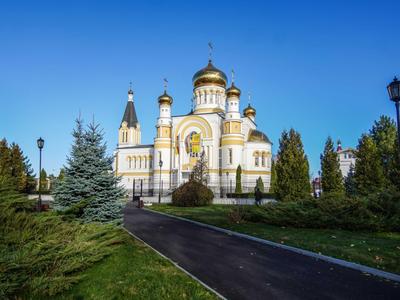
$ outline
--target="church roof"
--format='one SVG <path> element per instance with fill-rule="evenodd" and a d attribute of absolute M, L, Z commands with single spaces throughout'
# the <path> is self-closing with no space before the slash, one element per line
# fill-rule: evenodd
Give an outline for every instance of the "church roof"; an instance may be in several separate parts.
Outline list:
<path fill-rule="evenodd" d="M 138 121 L 134 105 L 133 101 L 128 101 L 126 106 L 123 118 L 121 122 L 121 124 L 126 121 L 128 129 L 130 127 L 136 127 L 136 126 L 138 123 Z"/>
<path fill-rule="evenodd" d="M 260 142 L 271 143 L 268 137 L 262 132 L 258 130 L 251 129 L 248 136 L 248 142 Z"/>

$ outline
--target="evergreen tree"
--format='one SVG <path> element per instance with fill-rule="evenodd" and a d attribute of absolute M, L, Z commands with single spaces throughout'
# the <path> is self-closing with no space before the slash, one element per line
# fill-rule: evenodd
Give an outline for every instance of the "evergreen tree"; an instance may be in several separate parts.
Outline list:
<path fill-rule="evenodd" d="M 321 177 L 322 189 L 323 193 L 344 193 L 343 179 L 341 174 L 339 160 L 337 152 L 335 151 L 333 142 L 331 138 L 332 137 L 328 137 L 325 146 L 324 151 L 321 162 L 321 167 L 322 173 Z"/>
<path fill-rule="evenodd" d="M 40 187 L 42 192 L 48 191 L 47 176 L 48 178 L 47 173 L 43 167 L 40 173 L 40 179 L 39 177 Z"/>
<path fill-rule="evenodd" d="M 33 169 L 29 160 L 27 156 L 25 156 L 24 159 L 23 164 L 24 162 L 25 180 L 25 185 L 23 190 L 22 191 L 23 193 L 30 194 L 35 190 L 36 186 L 35 175 Z"/>
<path fill-rule="evenodd" d="M 61 181 L 64 180 L 65 176 L 65 169 L 63 168 L 61 168 L 59 174 L 57 178 L 57 180 Z"/>
<path fill-rule="evenodd" d="M 388 170 L 388 174 L 390 181 L 396 189 L 400 191 L 400 150 L 398 146 L 398 143 L 396 143 L 395 146 L 394 154 L 391 160 L 390 161 Z"/>
<path fill-rule="evenodd" d="M 241 178 L 242 170 L 240 165 L 238 165 L 236 172 L 236 180 L 235 193 L 240 194 L 242 193 L 242 187 Z"/>
<path fill-rule="evenodd" d="M 255 191 L 257 188 L 262 192 L 264 192 L 264 184 L 262 179 L 261 176 L 259 176 L 256 181 L 256 186 Z"/>
<path fill-rule="evenodd" d="M 122 206 L 121 199 L 125 193 L 124 189 L 117 186 L 121 178 L 114 176 L 112 169 L 112 164 L 113 158 L 106 155 L 106 145 L 103 141 L 103 133 L 94 122 L 89 125 L 86 131 L 83 128 L 82 120 L 78 119 L 76 122 L 76 127 L 73 132 L 74 142 L 70 156 L 67 160 L 67 166 L 65 166 L 65 178 L 56 187 L 54 193 L 55 199 L 55 203 L 58 208 L 65 209 L 83 200 L 86 202 L 82 217 L 87 222 L 95 221 L 106 222 L 121 218 L 122 214 L 121 210 Z"/>
<path fill-rule="evenodd" d="M 390 167 L 394 166 L 392 161 L 396 160 L 395 155 L 397 140 L 397 132 L 396 125 L 394 120 L 387 116 L 381 116 L 379 120 L 374 122 L 373 126 L 369 132 L 376 145 L 383 166 L 384 174 L 387 180 L 391 179 L 390 178 Z"/>
<path fill-rule="evenodd" d="M 376 145 L 373 140 L 370 136 L 364 134 L 360 139 L 357 148 L 356 157 L 356 161 L 354 179 L 355 181 L 357 194 L 362 195 L 367 195 L 382 190 L 385 185 L 385 181 L 383 168 L 379 153 Z"/>
<path fill-rule="evenodd" d="M 351 164 L 350 167 L 347 177 L 345 179 L 344 183 L 345 191 L 347 196 L 352 197 L 356 195 L 356 185 L 354 176 L 355 174 L 355 169 L 353 164 Z"/>
<path fill-rule="evenodd" d="M 11 179 L 11 155 L 10 150 L 8 146 L 7 140 L 5 138 L 0 141 L 0 178 L 7 180 L 7 181 Z"/>
<path fill-rule="evenodd" d="M 271 172 L 270 187 L 269 191 L 270 193 L 274 193 L 276 188 L 276 176 L 277 178 L 276 172 L 275 161 L 276 160 L 272 159 L 271 168 Z"/>
<path fill-rule="evenodd" d="M 307 157 L 304 152 L 300 134 L 293 129 L 292 128 L 289 132 L 283 131 L 280 141 L 278 156 L 278 160 L 276 164 L 276 179 L 275 192 L 277 200 L 288 201 L 300 200 L 311 196 L 311 188 L 309 174 L 309 166 Z"/>

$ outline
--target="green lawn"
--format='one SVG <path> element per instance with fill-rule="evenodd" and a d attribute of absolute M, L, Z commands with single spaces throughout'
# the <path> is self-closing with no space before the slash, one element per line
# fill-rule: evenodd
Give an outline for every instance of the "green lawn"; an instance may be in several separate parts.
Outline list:
<path fill-rule="evenodd" d="M 194 220 L 258 237 L 279 243 L 288 245 L 312 251 L 318 253 L 370 266 L 376 268 L 396 273 L 400 273 L 400 233 L 390 232 L 368 232 L 322 229 L 312 229 L 281 227 L 269 225 L 261 223 L 248 223 L 238 224 L 230 222 L 228 215 L 229 211 L 235 206 L 229 205 L 215 205 L 204 207 L 176 207 L 164 204 L 158 204 L 149 207 L 150 209 Z M 256 206 L 249 209 L 258 209 Z"/>
<path fill-rule="evenodd" d="M 166 260 L 140 242 L 135 240 L 126 233 L 121 231 L 121 235 L 125 235 L 126 242 L 116 248 L 114 252 L 109 256 L 82 273 L 85 277 L 78 283 L 73 285 L 71 289 L 51 299 L 131 299 L 217 299 L 217 297 Z"/>

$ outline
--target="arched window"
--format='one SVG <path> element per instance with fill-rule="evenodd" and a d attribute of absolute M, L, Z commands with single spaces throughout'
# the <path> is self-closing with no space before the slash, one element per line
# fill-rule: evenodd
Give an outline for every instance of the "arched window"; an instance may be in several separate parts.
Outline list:
<path fill-rule="evenodd" d="M 129 169 L 133 168 L 132 167 L 132 159 L 133 158 L 129 157 L 128 158 Z"/>
<path fill-rule="evenodd" d="M 151 155 L 149 158 L 149 168 L 152 169 L 153 167 L 153 160 Z"/>
<path fill-rule="evenodd" d="M 147 168 L 147 157 L 144 157 L 144 162 L 145 166 L 143 167 Z"/>
<path fill-rule="evenodd" d="M 258 167 L 259 165 L 259 154 L 257 151 L 254 156 L 255 158 L 255 166 Z"/>
<path fill-rule="evenodd" d="M 134 167 L 136 170 L 137 166 L 137 160 L 135 156 L 134 158 Z"/>
<path fill-rule="evenodd" d="M 139 168 L 142 168 L 142 159 L 143 158 L 139 157 Z"/>
<path fill-rule="evenodd" d="M 261 157 L 261 161 L 262 167 L 265 167 L 266 165 L 266 154 L 267 153 L 263 152 Z"/>

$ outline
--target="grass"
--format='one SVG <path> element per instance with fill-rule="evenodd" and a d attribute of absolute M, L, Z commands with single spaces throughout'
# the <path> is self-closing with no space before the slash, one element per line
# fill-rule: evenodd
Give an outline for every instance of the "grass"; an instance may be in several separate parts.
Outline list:
<path fill-rule="evenodd" d="M 34 209 L 34 202 L 19 194 L 0 186 L 0 299 L 140 299 L 217 299 L 214 294 L 146 246 L 134 239 L 121 228 L 114 224 L 84 223 L 79 222 L 70 216 L 49 212 L 36 213 Z"/>
<path fill-rule="evenodd" d="M 81 274 L 85 277 L 69 290 L 52 299 L 62 300 L 67 299 L 160 299 L 217 299 L 217 297 L 197 282 L 178 269 L 165 259 L 160 256 L 140 242 L 133 239 L 125 232 L 120 233 L 124 236 L 125 242 L 114 251 L 111 255 Z"/>
<path fill-rule="evenodd" d="M 334 257 L 362 264 L 383 270 L 396 273 L 400 273 L 400 233 L 396 232 L 367 232 L 325 229 L 313 229 L 282 227 L 259 223 L 254 223 L 248 222 L 239 224 L 231 222 L 228 216 L 229 212 L 235 207 L 231 205 L 216 205 L 201 207 L 176 207 L 165 204 L 158 204 L 149 207 L 150 209 L 170 214 L 228 229 L 238 232 L 247 234 L 268 240 L 308 250 L 325 255 Z M 251 207 L 249 211 L 259 209 L 256 207 Z"/>

